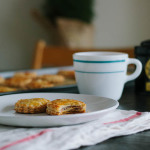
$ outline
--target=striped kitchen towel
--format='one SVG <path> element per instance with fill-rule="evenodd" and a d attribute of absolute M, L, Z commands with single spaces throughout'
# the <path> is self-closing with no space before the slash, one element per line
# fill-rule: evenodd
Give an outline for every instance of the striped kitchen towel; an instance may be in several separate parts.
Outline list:
<path fill-rule="evenodd" d="M 105 115 L 105 117 L 99 119 L 94 121 L 78 125 L 48 128 L 24 128 L 4 126 L 0 125 L 0 150 L 21 150 L 19 149 L 28 150 L 34 150 L 32 149 L 41 150 L 45 150 L 49 149 L 54 150 L 66 150 L 78 148 L 81 146 L 87 146 L 96 144 L 104 141 L 112 137 L 128 135 L 150 129 L 150 113 L 148 112 L 138 112 L 133 110 L 129 111 L 116 109 L 115 111 L 109 114 Z"/>

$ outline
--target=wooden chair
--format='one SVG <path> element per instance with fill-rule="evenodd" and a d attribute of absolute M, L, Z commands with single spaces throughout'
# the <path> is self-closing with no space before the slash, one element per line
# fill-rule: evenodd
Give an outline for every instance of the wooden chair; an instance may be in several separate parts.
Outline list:
<path fill-rule="evenodd" d="M 72 49 L 64 47 L 51 46 L 47 45 L 45 41 L 39 40 L 36 44 L 33 61 L 32 69 L 39 69 L 43 67 L 47 67 L 56 66 L 54 67 L 61 66 L 69 66 L 73 65 L 73 59 L 72 57 L 73 53 L 85 51 L 106 51 L 123 52 L 128 53 L 128 54 L 130 58 L 134 58 L 135 57 L 134 53 L 134 49 L 133 47 L 129 48 L 121 48 L 103 49 L 94 48 L 88 49 L 81 49 L 75 48 L 77 49 Z"/>

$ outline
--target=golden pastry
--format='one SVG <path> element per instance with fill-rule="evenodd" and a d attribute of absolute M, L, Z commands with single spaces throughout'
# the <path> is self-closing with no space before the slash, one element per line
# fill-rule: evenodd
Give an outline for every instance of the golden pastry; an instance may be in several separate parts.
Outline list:
<path fill-rule="evenodd" d="M 75 71 L 73 70 L 59 70 L 57 74 L 60 75 L 62 75 L 66 78 L 75 79 Z"/>
<path fill-rule="evenodd" d="M 69 99 L 57 99 L 53 101 L 52 101 L 49 103 L 47 103 L 47 108 L 46 110 L 47 114 L 52 115 L 59 115 L 68 114 L 83 113 L 86 111 L 86 104 L 83 102 L 77 100 Z"/>
<path fill-rule="evenodd" d="M 33 89 L 44 88 L 52 87 L 55 86 L 51 83 L 45 80 L 37 79 L 35 80 L 34 80 L 27 85 L 26 87 L 29 89 Z"/>
<path fill-rule="evenodd" d="M 29 113 L 33 114 L 38 113 L 46 112 L 47 103 L 51 101 L 44 98 L 33 98 L 31 99 L 24 99 L 18 100 L 16 104 L 15 105 L 15 111 L 19 113 Z"/>
<path fill-rule="evenodd" d="M 26 85 L 30 83 L 32 80 L 31 78 L 21 77 L 11 77 L 13 78 L 9 78 L 5 80 L 5 85 L 13 87 L 24 88 L 22 89 L 26 88 Z"/>
<path fill-rule="evenodd" d="M 23 77 L 32 78 L 36 78 L 37 77 L 37 73 L 35 72 L 16 72 L 14 75 L 14 77 Z"/>
<path fill-rule="evenodd" d="M 46 80 L 52 83 L 61 83 L 65 81 L 65 79 L 62 75 L 48 74 L 44 74 L 46 75 L 42 75 L 38 77 L 39 79 Z"/>
<path fill-rule="evenodd" d="M 0 85 L 2 85 L 5 81 L 5 79 L 4 78 L 0 76 Z"/>
<path fill-rule="evenodd" d="M 0 86 L 0 93 L 7 92 L 17 91 L 17 89 L 15 88 L 8 87 L 4 86 Z"/>

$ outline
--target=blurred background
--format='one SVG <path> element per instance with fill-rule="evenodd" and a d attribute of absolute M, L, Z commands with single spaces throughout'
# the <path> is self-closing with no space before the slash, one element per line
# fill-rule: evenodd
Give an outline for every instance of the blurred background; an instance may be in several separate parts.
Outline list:
<path fill-rule="evenodd" d="M 29 1 L 25 0 L 0 0 L 0 71 L 17 70 L 22 69 L 26 69 L 31 68 L 32 61 L 35 44 L 38 40 L 43 39 L 49 44 L 54 45 L 59 45 L 63 46 L 76 48 L 81 47 L 89 48 L 91 47 L 100 48 L 133 47 L 140 44 L 141 42 L 150 38 L 150 0 L 79 0 L 37 0 L 33 0 Z"/>

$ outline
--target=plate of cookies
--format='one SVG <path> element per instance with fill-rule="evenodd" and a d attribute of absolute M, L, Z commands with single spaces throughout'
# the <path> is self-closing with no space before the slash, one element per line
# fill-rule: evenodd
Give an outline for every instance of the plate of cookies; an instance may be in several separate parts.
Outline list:
<path fill-rule="evenodd" d="M 0 124 L 7 125 L 15 126 L 30 127 L 42 127 L 59 126 L 79 124 L 99 119 L 103 117 L 107 114 L 112 112 L 113 111 L 117 108 L 119 104 L 118 101 L 116 101 L 112 99 L 101 97 L 90 95 L 79 94 L 61 93 L 23 93 L 19 94 L 5 95 L 0 97 Z"/>
<path fill-rule="evenodd" d="M 45 74 L 38 74 L 36 71 L 16 72 L 11 76 L 6 78 L 5 76 L 5 78 L 1 76 L 0 77 L 0 95 L 12 94 L 16 93 L 33 92 L 52 92 L 60 90 L 58 89 L 63 89 L 67 88 L 76 87 L 75 74 L 74 70 L 59 70 L 54 74 L 49 74 L 51 73 Z"/>

